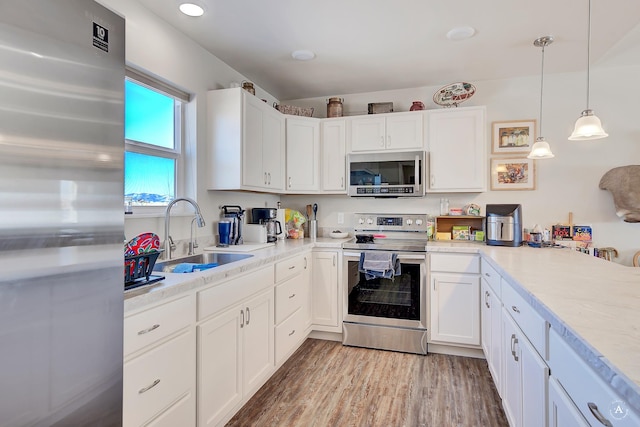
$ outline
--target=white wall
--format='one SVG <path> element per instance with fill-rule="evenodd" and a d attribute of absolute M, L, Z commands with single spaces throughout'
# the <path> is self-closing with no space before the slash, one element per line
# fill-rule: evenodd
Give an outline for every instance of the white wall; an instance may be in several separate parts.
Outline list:
<path fill-rule="evenodd" d="M 535 191 L 490 191 L 479 194 L 434 194 L 422 199 L 351 199 L 344 196 L 283 196 L 283 206 L 300 209 L 309 203 L 319 203 L 319 226 L 346 229 L 353 226 L 349 221 L 350 213 L 363 211 L 378 212 L 424 212 L 436 215 L 439 211 L 439 197 L 448 197 L 451 207 L 460 207 L 473 201 L 483 207 L 488 203 L 521 203 L 523 207 L 523 221 L 525 228 L 538 224 L 544 227 L 567 221 L 569 212 L 573 212 L 575 223 L 593 226 L 595 243 L 600 247 L 609 246 L 617 248 L 621 256 L 617 261 L 630 266 L 633 254 L 640 249 L 640 224 L 625 223 L 616 216 L 611 194 L 597 187 L 603 174 L 613 167 L 640 163 L 640 124 L 637 104 L 640 94 L 637 78 L 640 72 L 640 58 L 635 57 L 635 64 L 622 67 L 599 64 L 591 69 L 591 106 L 602 120 L 610 138 L 588 142 L 568 141 L 573 125 L 586 103 L 586 73 L 545 75 L 543 115 L 543 134 L 550 143 L 556 158 L 536 161 L 537 186 Z M 491 154 L 491 121 L 538 119 L 540 95 L 540 74 L 529 77 L 514 79 L 473 82 L 477 89 L 476 95 L 461 106 L 487 105 L 487 149 Z M 432 96 L 439 86 L 370 93 L 335 95 L 345 98 L 345 115 L 366 113 L 368 103 L 393 101 L 395 111 L 407 111 L 413 100 L 423 100 L 428 109 L 440 108 L 432 102 Z M 314 107 L 321 115 L 325 115 L 327 98 L 282 101 L 288 104 Z M 337 225 L 337 215 L 340 211 L 346 214 L 346 225 Z M 545 61 L 553 61 L 549 47 Z"/>
<path fill-rule="evenodd" d="M 126 60 L 128 65 L 157 77 L 193 95 L 193 100 L 187 107 L 186 137 L 188 146 L 193 148 L 187 151 L 187 157 L 196 159 L 197 169 L 189 172 L 188 195 L 196 199 L 201 208 L 207 224 L 206 229 L 196 229 L 197 236 L 203 240 L 216 234 L 213 228 L 217 223 L 220 213 L 218 206 L 226 204 L 240 205 L 244 208 L 257 207 L 276 207 L 277 195 L 236 192 L 218 192 L 206 190 L 207 155 L 206 132 L 206 91 L 229 87 L 232 82 L 241 82 L 245 77 L 208 52 L 135 1 L 127 0 L 99 0 L 103 5 L 125 17 L 126 21 Z M 164 239 L 164 217 L 134 216 L 126 216 L 125 227 L 125 236 L 129 239 L 142 232 L 154 232 Z M 192 215 L 172 215 L 171 233 L 174 240 L 188 239 Z M 271 103 L 277 100 L 256 85 L 256 95 Z M 184 210 L 191 213 L 191 208 L 187 206 Z M 176 212 L 180 206 L 176 205 Z"/>

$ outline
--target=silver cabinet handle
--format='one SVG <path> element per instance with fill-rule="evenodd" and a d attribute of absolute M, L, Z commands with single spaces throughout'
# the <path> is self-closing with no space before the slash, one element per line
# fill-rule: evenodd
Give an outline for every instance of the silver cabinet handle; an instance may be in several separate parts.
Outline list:
<path fill-rule="evenodd" d="M 341 182 L 340 187 L 343 188 L 344 186 L 344 177 L 341 177 Z"/>
<path fill-rule="evenodd" d="M 336 265 L 336 256 L 334 255 L 332 259 L 333 263 L 334 268 Z"/>
<path fill-rule="evenodd" d="M 240 327 L 243 328 L 245 323 L 245 319 L 244 310 L 241 310 L 241 319 L 242 317 Z"/>
<path fill-rule="evenodd" d="M 512 310 L 517 313 L 520 313 L 520 311 L 516 306 L 512 306 Z"/>
<path fill-rule="evenodd" d="M 160 324 L 154 324 L 154 325 L 146 329 L 142 330 L 137 333 L 139 335 L 143 335 L 147 333 L 151 332 L 159 328 L 160 326 Z"/>
<path fill-rule="evenodd" d="M 296 331 L 295 330 L 295 329 L 291 331 L 288 335 L 290 336 L 294 335 Z"/>
<path fill-rule="evenodd" d="M 159 384 L 161 380 L 160 379 L 156 379 L 153 383 L 148 386 L 143 388 L 138 391 L 139 394 L 142 394 L 146 392 L 154 387 Z"/>
<path fill-rule="evenodd" d="M 250 321 L 250 311 L 249 307 L 246 307 L 247 316 L 246 319 L 246 325 L 249 325 Z"/>
<path fill-rule="evenodd" d="M 588 402 L 588 405 L 589 409 L 596 419 L 602 424 L 607 427 L 613 427 L 612 423 L 605 417 L 603 415 L 599 410 L 596 404 L 592 402 Z"/>
<path fill-rule="evenodd" d="M 432 173 L 430 176 L 430 184 L 432 188 L 435 184 L 435 177 Z"/>
<path fill-rule="evenodd" d="M 268 176 L 268 185 L 271 185 L 271 174 L 269 171 Z"/>
<path fill-rule="evenodd" d="M 516 347 L 518 343 L 518 340 L 515 334 L 512 334 L 511 339 L 511 351 L 515 361 L 517 362 L 519 359 L 517 355 L 517 352 Z"/>
<path fill-rule="evenodd" d="M 295 265 L 291 266 L 287 269 L 291 270 L 295 269 Z"/>
<path fill-rule="evenodd" d="M 388 135 L 387 138 L 387 147 L 391 147 L 391 135 Z"/>
<path fill-rule="evenodd" d="M 268 173 L 264 172 L 264 183 L 266 186 L 268 182 L 267 179 L 267 174 Z"/>
<path fill-rule="evenodd" d="M 490 277 L 492 276 L 488 273 L 485 273 L 485 276 Z"/>
<path fill-rule="evenodd" d="M 488 291 L 485 291 L 485 304 L 487 308 L 491 308 L 490 307 L 488 300 L 488 299 L 490 295 Z"/>
<path fill-rule="evenodd" d="M 307 268 L 307 264 L 308 260 L 307 262 L 307 257 L 304 257 L 304 267 L 305 271 Z"/>
<path fill-rule="evenodd" d="M 296 296 L 295 292 L 294 294 L 292 294 L 287 298 L 291 299 L 295 297 Z"/>
<path fill-rule="evenodd" d="M 290 177 L 288 178 L 289 182 L 288 185 L 290 189 L 292 185 L 292 178 Z"/>

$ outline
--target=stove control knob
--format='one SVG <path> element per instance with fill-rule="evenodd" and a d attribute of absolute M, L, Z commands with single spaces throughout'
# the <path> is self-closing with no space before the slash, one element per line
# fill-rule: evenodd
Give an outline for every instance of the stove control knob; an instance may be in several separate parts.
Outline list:
<path fill-rule="evenodd" d="M 367 223 L 368 225 L 372 225 L 374 221 L 373 220 L 372 218 L 367 218 Z"/>
<path fill-rule="evenodd" d="M 360 217 L 362 218 L 359 218 L 358 222 L 360 223 L 358 224 L 364 224 L 365 221 L 364 218 Z"/>
<path fill-rule="evenodd" d="M 417 226 L 421 226 L 423 223 L 422 219 L 416 219 L 415 223 Z"/>
<path fill-rule="evenodd" d="M 406 221 L 406 225 L 412 226 L 411 225 L 413 224 L 413 220 L 411 219 L 407 219 Z"/>

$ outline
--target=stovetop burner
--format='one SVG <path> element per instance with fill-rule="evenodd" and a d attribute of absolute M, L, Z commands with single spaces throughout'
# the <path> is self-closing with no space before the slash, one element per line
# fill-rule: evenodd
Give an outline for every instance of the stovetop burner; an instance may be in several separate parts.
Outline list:
<path fill-rule="evenodd" d="M 356 243 L 360 244 L 369 243 L 374 243 L 374 236 L 371 234 L 358 234 L 354 237 L 356 237 Z"/>
<path fill-rule="evenodd" d="M 345 242 L 343 248 L 348 249 L 371 250 L 403 251 L 408 252 L 425 252 L 428 239 L 427 228 L 427 214 L 363 214 L 357 213 L 355 217 L 355 241 Z"/>

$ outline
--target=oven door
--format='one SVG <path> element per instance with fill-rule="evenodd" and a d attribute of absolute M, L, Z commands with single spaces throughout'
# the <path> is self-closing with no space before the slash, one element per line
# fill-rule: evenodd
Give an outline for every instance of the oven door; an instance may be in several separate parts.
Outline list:
<path fill-rule="evenodd" d="M 397 253 L 401 266 L 401 274 L 393 279 L 376 278 L 367 280 L 364 273 L 359 272 L 360 251 L 344 251 L 344 320 L 348 322 L 420 329 L 426 329 L 426 290 L 427 276 L 426 253 Z"/>

